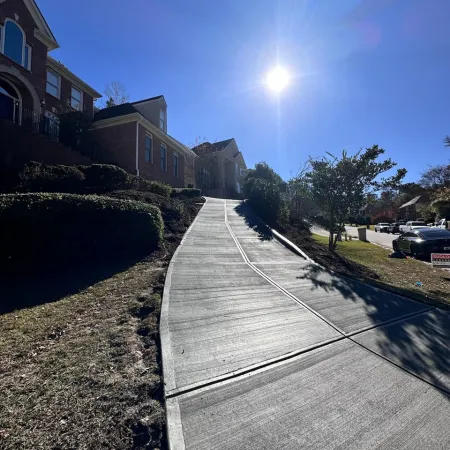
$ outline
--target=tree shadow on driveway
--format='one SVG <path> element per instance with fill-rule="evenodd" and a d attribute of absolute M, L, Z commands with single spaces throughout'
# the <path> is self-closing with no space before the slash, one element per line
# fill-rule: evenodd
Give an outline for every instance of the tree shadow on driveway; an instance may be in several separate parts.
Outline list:
<path fill-rule="evenodd" d="M 273 234 L 271 230 L 253 211 L 247 203 L 243 201 L 233 209 L 238 213 L 239 216 L 243 217 L 247 226 L 257 233 L 258 236 L 261 241 L 269 241 L 273 239 Z"/>
<path fill-rule="evenodd" d="M 401 321 L 386 325 L 382 325 L 374 329 L 357 334 L 351 338 L 364 346 L 397 364 L 411 373 L 418 375 L 430 382 L 441 390 L 450 393 L 450 313 L 439 309 L 434 309 Z M 409 313 L 419 312 L 420 307 L 425 305 L 342 276 L 334 274 L 316 265 L 312 264 L 303 269 L 297 279 L 307 280 L 311 282 L 311 290 L 317 291 L 323 305 L 328 293 L 331 310 L 339 310 L 338 296 L 346 301 L 355 303 L 362 304 L 364 314 L 369 318 L 374 326 Z M 333 318 L 327 318 L 333 322 Z M 321 314 L 326 315 L 319 310 Z"/>

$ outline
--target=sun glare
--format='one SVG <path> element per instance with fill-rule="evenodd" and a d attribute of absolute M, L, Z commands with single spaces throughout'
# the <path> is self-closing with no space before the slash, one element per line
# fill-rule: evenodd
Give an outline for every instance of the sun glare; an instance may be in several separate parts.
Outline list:
<path fill-rule="evenodd" d="M 289 75 L 287 71 L 281 67 L 276 67 L 268 73 L 266 81 L 268 87 L 273 91 L 278 93 L 285 89 L 289 83 Z"/>

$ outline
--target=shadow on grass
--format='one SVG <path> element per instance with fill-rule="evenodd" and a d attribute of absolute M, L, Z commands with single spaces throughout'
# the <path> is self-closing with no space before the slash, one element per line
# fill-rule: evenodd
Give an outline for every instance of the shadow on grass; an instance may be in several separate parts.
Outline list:
<path fill-rule="evenodd" d="M 357 335 L 354 339 L 409 371 L 424 378 L 443 391 L 450 393 L 450 347 L 448 343 L 450 339 L 450 313 L 436 309 L 393 324 L 381 326 L 374 330 Z M 417 312 L 427 306 L 387 291 L 380 290 L 347 277 L 338 275 L 323 269 L 316 265 L 310 265 L 295 277 L 299 279 L 311 281 L 311 291 L 318 291 L 309 295 L 311 302 L 307 302 L 315 309 L 314 298 L 318 299 L 317 308 L 319 313 L 327 316 L 328 307 L 333 303 L 334 317 L 327 317 L 337 325 L 342 327 L 336 319 L 341 314 L 349 319 L 361 308 L 361 315 L 369 318 L 372 325 L 377 325 L 404 315 Z M 353 302 L 356 306 L 349 311 L 346 302 Z M 324 302 L 327 296 L 329 302 Z"/>
<path fill-rule="evenodd" d="M 237 213 L 244 218 L 246 225 L 252 229 L 257 233 L 260 240 L 262 241 L 273 240 L 273 234 L 271 230 L 253 211 L 247 203 L 243 201 L 238 205 L 234 208 Z"/>
<path fill-rule="evenodd" d="M 12 311 L 57 301 L 65 297 L 76 293 L 127 269 L 143 259 L 143 256 L 127 256 L 120 260 L 98 261 L 96 263 L 71 265 L 71 267 L 52 268 L 47 270 L 41 270 L 37 273 L 29 274 L 11 274 L 6 275 L 0 274 L 0 314 L 4 314 Z"/>

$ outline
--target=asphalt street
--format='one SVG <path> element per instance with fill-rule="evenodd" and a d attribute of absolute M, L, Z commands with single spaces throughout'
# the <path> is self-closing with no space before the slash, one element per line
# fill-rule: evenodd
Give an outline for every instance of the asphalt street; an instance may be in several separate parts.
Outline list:
<path fill-rule="evenodd" d="M 169 441 L 170 449 L 220 450 L 301 449 L 450 449 L 450 315 L 446 312 L 330 273 L 294 254 L 273 238 L 271 232 L 241 202 L 209 198 L 173 257 L 166 276 L 160 326 Z"/>
<path fill-rule="evenodd" d="M 366 236 L 368 241 L 382 246 L 391 250 L 392 250 L 392 241 L 400 235 L 398 234 L 381 233 L 370 230 L 366 230 Z M 358 236 L 357 227 L 345 226 L 346 230 L 352 235 Z"/>

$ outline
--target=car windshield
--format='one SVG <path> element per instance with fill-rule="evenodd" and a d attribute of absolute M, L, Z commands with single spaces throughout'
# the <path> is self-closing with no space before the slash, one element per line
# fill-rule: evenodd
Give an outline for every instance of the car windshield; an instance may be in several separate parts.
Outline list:
<path fill-rule="evenodd" d="M 390 224 L 386 223 L 381 223 L 378 225 L 383 226 L 387 226 Z"/>
<path fill-rule="evenodd" d="M 419 234 L 421 238 L 450 238 L 450 231 L 442 229 L 431 229 L 429 230 L 421 230 Z"/>

